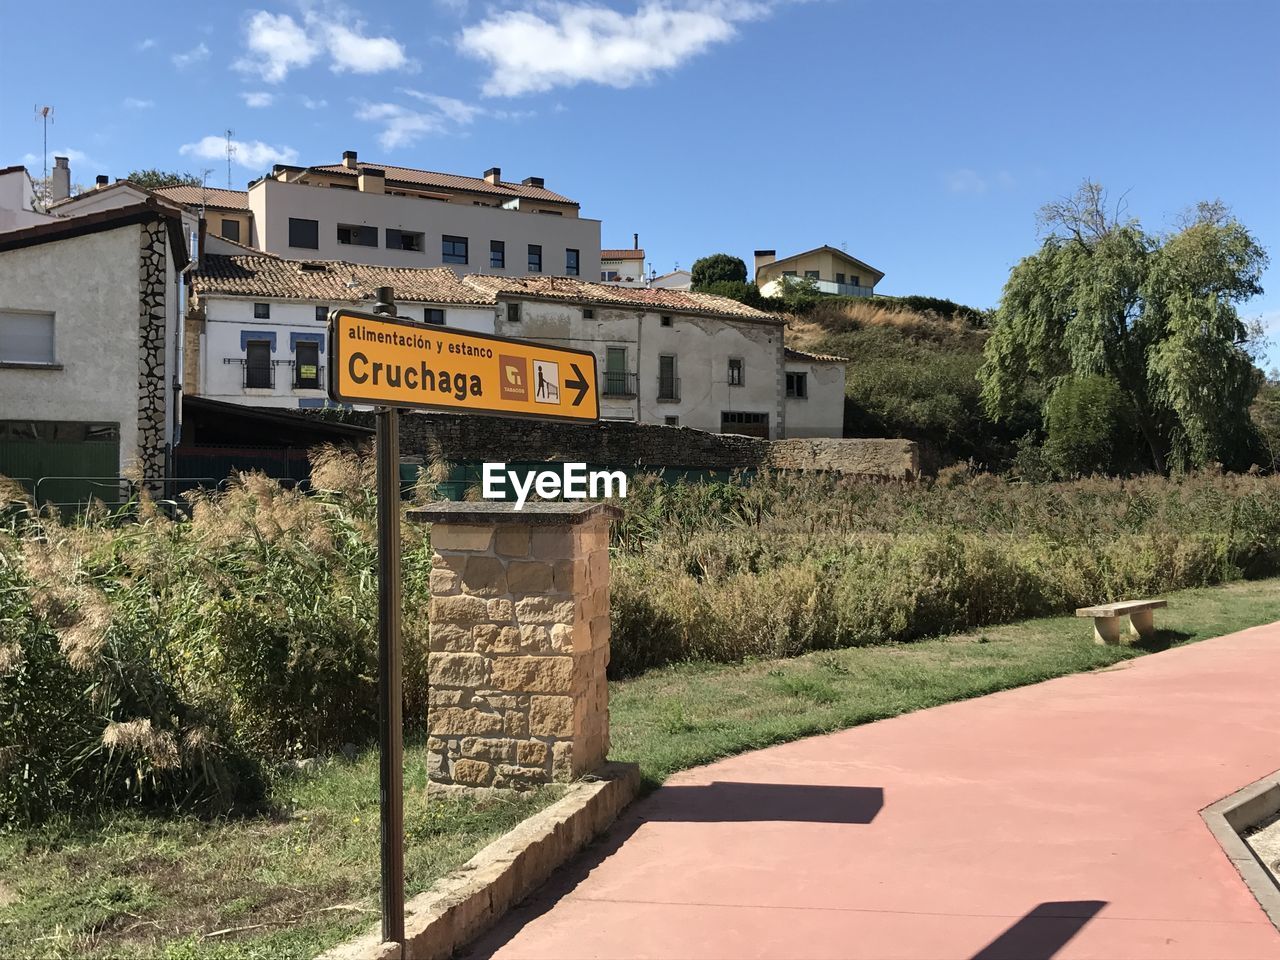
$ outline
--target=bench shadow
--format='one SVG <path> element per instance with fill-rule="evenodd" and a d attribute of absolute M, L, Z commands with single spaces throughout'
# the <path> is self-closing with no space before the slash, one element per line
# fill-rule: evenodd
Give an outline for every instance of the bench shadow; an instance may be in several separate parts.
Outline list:
<path fill-rule="evenodd" d="M 1190 640 L 1196 635 L 1187 631 L 1159 629 L 1150 637 L 1133 639 L 1130 644 L 1135 648 L 1147 652 L 1158 652 L 1166 650 L 1174 646 Z"/>
<path fill-rule="evenodd" d="M 662 787 L 623 813 L 607 833 L 558 870 L 523 902 L 511 910 L 495 927 L 457 955 L 468 960 L 485 960 L 511 941 L 523 927 L 549 911 L 624 845 L 646 822 L 722 823 L 735 822 L 798 822 L 861 825 L 870 824 L 884 807 L 884 788 L 874 787 L 716 781 L 705 785 L 675 785 Z"/>
<path fill-rule="evenodd" d="M 972 956 L 971 960 L 1050 960 L 1091 920 L 1107 905 L 1107 901 L 1056 901 L 1039 904 L 980 951 Z"/>

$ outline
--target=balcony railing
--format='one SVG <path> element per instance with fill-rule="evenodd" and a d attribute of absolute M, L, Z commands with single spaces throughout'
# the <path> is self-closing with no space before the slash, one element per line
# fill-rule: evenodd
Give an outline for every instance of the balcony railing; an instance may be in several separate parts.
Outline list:
<path fill-rule="evenodd" d="M 677 377 L 671 377 L 659 376 L 657 400 L 662 401 L 678 401 L 680 398 L 680 379 Z"/>
<path fill-rule="evenodd" d="M 314 365 L 307 364 L 305 365 L 292 361 L 283 361 L 293 368 L 290 380 L 292 388 L 296 390 L 300 389 L 317 390 L 324 388 L 324 367 L 318 364 Z M 310 374 L 306 376 L 302 376 L 302 371 L 309 368 Z"/>
<path fill-rule="evenodd" d="M 239 364 L 242 369 L 242 388 L 251 389 L 275 389 L 275 363 L 270 361 L 265 364 L 250 364 L 245 357 L 234 357 L 232 358 L 224 358 L 224 364 L 233 365 Z"/>
<path fill-rule="evenodd" d="M 619 371 L 606 371 L 604 375 L 603 388 L 603 395 L 607 397 L 633 397 L 637 395 L 637 374 Z"/>

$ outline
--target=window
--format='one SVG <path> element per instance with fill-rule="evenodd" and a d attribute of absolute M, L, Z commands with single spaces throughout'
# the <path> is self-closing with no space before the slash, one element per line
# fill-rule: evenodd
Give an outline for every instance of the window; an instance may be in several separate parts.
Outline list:
<path fill-rule="evenodd" d="M 601 271 L 601 277 L 602 281 L 609 282 L 614 282 L 618 280 L 619 275 L 617 271 L 610 270 L 608 271 Z"/>
<path fill-rule="evenodd" d="M 849 278 L 849 283 L 856 286 L 860 284 L 860 280 L 858 276 L 852 274 Z"/>
<path fill-rule="evenodd" d="M 808 279 L 819 280 L 819 270 L 805 270 L 805 278 Z"/>
<path fill-rule="evenodd" d="M 350 225 L 338 224 L 337 229 L 337 243 L 344 245 L 356 245 L 374 247 L 378 246 L 377 227 L 362 225 Z"/>
<path fill-rule="evenodd" d="M 424 234 L 419 232 L 406 231 L 394 228 L 385 228 L 385 244 L 387 249 L 399 250 L 410 252 L 423 252 L 424 246 Z"/>
<path fill-rule="evenodd" d="M 728 382 L 730 386 L 743 386 L 743 362 L 742 358 L 729 358 L 728 363 Z"/>
<path fill-rule="evenodd" d="M 490 268 L 505 268 L 505 242 L 493 240 L 490 244 Z"/>
<path fill-rule="evenodd" d="M 270 303 L 254 302 L 253 313 L 255 319 L 270 319 Z"/>
<path fill-rule="evenodd" d="M 443 263 L 468 264 L 468 238 L 455 236 L 443 235 L 442 240 L 442 259 Z"/>
<path fill-rule="evenodd" d="M 733 411 L 722 411 L 721 418 L 721 433 L 728 433 L 759 437 L 765 439 L 769 438 L 769 415 L 765 413 L 760 413 Z"/>
<path fill-rule="evenodd" d="M 0 311 L 0 363 L 55 365 L 54 313 Z"/>
<path fill-rule="evenodd" d="M 664 424 L 668 426 L 679 426 L 679 416 L 664 416 Z"/>
<path fill-rule="evenodd" d="M 566 276 L 579 276 L 579 249 L 567 248 L 565 252 L 566 262 Z"/>
<path fill-rule="evenodd" d="M 594 319 L 594 310 L 590 308 L 584 308 L 582 312 L 583 318 L 585 320 L 589 320 Z"/>
<path fill-rule="evenodd" d="M 315 318 L 318 322 L 327 323 L 328 317 L 328 307 L 325 305 L 317 305 L 315 308 Z"/>
<path fill-rule="evenodd" d="M 627 350 L 625 346 L 618 347 L 610 346 L 606 348 L 606 357 L 603 394 L 607 396 L 635 396 L 635 377 L 628 373 Z"/>
<path fill-rule="evenodd" d="M 273 385 L 273 367 L 270 356 L 271 348 L 270 341 L 264 340 L 251 340 L 246 343 L 245 376 L 244 385 L 248 388 L 270 389 Z"/>
<path fill-rule="evenodd" d="M 796 372 L 786 372 L 786 397 L 794 399 L 807 399 L 807 374 Z"/>
<path fill-rule="evenodd" d="M 542 249 L 541 245 L 530 244 L 528 247 L 528 272 L 534 273 L 538 273 L 542 272 Z"/>
<path fill-rule="evenodd" d="M 837 272 L 835 275 L 835 282 L 838 284 L 845 284 L 845 274 L 841 272 Z"/>
<path fill-rule="evenodd" d="M 294 387 L 300 389 L 320 389 L 319 354 L 319 344 L 314 341 L 299 341 L 295 347 L 295 374 Z"/>
<path fill-rule="evenodd" d="M 520 303 L 509 303 L 507 306 L 507 321 L 515 323 L 521 321 L 520 307 Z"/>
<path fill-rule="evenodd" d="M 318 249 L 318 221 L 310 219 L 289 218 L 289 235 L 288 244 L 292 247 Z"/>
<path fill-rule="evenodd" d="M 424 319 L 427 324 L 445 325 L 445 310 L 441 308 L 428 308 L 424 309 Z"/>
<path fill-rule="evenodd" d="M 220 234 L 225 239 L 237 242 L 240 240 L 240 224 L 238 220 L 223 218 L 221 221 Z"/>
<path fill-rule="evenodd" d="M 659 355 L 659 377 L 658 400 L 674 401 L 679 399 L 679 380 L 676 375 L 677 365 L 677 359 L 675 355 Z"/>
<path fill-rule="evenodd" d="M 796 277 L 798 273 L 794 270 L 785 270 L 782 272 L 782 276 L 787 277 Z"/>
<path fill-rule="evenodd" d="M 673 326 L 673 322 L 672 317 L 667 315 L 663 315 L 660 319 L 661 326 L 669 328 Z"/>

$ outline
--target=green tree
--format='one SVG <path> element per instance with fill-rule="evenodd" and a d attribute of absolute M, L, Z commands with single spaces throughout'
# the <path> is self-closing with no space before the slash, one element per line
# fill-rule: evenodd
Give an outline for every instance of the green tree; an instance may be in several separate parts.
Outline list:
<path fill-rule="evenodd" d="M 202 180 L 192 173 L 173 171 L 166 171 L 154 168 L 133 170 L 127 175 L 126 179 L 137 185 L 150 190 L 175 186 L 202 186 Z"/>
<path fill-rule="evenodd" d="M 776 296 L 782 300 L 788 310 L 797 313 L 804 313 L 810 310 L 818 303 L 821 298 L 817 282 L 814 278 L 783 275 L 780 279 L 779 285 L 780 289 Z"/>
<path fill-rule="evenodd" d="M 745 283 L 747 279 L 747 269 L 743 260 L 729 254 L 717 253 L 698 259 L 691 268 L 691 288 L 695 291 L 702 291 L 708 284 L 724 281 Z"/>
<path fill-rule="evenodd" d="M 1219 203 L 1203 203 L 1190 212 L 1175 231 L 1160 235 L 1147 233 L 1135 219 L 1126 218 L 1123 203 L 1111 207 L 1103 187 L 1086 181 L 1073 196 L 1045 207 L 1040 214 L 1046 234 L 1040 250 L 1019 262 L 1012 270 L 993 322 L 980 374 L 983 400 L 992 415 L 1003 416 L 1013 409 L 1029 383 L 1040 381 L 1050 396 L 1059 379 L 1096 374 L 1111 379 L 1127 398 L 1153 467 L 1161 472 L 1217 461 L 1232 466 L 1247 466 L 1255 444 L 1248 411 L 1261 380 L 1247 349 L 1257 334 L 1239 316 L 1237 305 L 1261 292 L 1260 278 L 1268 257 L 1249 231 Z"/>
<path fill-rule="evenodd" d="M 1098 473 L 1115 474 L 1131 466 L 1133 462 L 1134 431 L 1127 399 L 1114 380 L 1098 375 L 1063 378 L 1045 403 L 1044 414 L 1046 437 L 1044 452 L 1047 460 L 1059 475 L 1070 478 Z"/>

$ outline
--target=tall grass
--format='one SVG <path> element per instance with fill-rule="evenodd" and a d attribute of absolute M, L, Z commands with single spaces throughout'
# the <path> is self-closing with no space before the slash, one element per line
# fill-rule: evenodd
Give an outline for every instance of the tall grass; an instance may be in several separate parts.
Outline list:
<path fill-rule="evenodd" d="M 376 728 L 375 508 L 370 457 L 325 451 L 315 458 L 310 496 L 248 474 L 223 493 L 195 498 L 190 521 L 169 520 L 144 501 L 128 524 L 93 515 L 71 524 L 17 506 L 0 532 L 0 825 L 102 806 L 140 805 L 217 812 L 258 804 L 272 775 L 299 759 L 370 739 Z M 899 641 L 1070 609 L 1073 605 L 1280 572 L 1280 478 L 1204 474 L 1179 479 L 1095 480 L 1033 487 L 953 470 L 936 483 L 909 485 L 858 482 L 814 475 L 773 475 L 742 482 L 667 486 L 652 478 L 638 478 L 613 535 L 613 673 L 623 677 L 668 662 L 788 656 L 814 649 Z M 412 725 L 425 721 L 430 548 L 425 530 L 404 525 L 405 716 Z M 433 495 L 427 480 L 416 495 Z"/>
<path fill-rule="evenodd" d="M 776 476 L 733 485 L 635 485 L 618 533 L 613 582 L 614 629 L 611 670 L 624 677 L 670 661 L 781 657 L 812 649 L 900 641 L 1063 611 L 1083 604 L 1280 573 L 1280 478 L 1207 474 L 1178 479 L 1088 480 L 1067 484 L 1026 485 L 953 471 L 936 484 L 876 484 L 809 475 Z"/>

